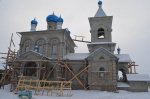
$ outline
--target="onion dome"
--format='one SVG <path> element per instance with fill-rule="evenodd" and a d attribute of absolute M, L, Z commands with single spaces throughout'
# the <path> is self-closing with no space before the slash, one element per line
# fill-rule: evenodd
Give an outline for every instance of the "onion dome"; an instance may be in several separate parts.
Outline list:
<path fill-rule="evenodd" d="M 100 1 L 99 0 L 98 5 L 102 5 L 102 1 Z"/>
<path fill-rule="evenodd" d="M 46 21 L 49 22 L 57 22 L 59 18 L 53 13 L 52 15 L 47 16 Z"/>
<path fill-rule="evenodd" d="M 58 22 L 59 22 L 63 23 L 63 19 L 60 17 L 62 16 L 60 16 L 57 21 Z"/>
<path fill-rule="evenodd" d="M 37 25 L 38 23 L 36 19 L 34 18 L 31 22 L 31 24 L 33 24 Z"/>

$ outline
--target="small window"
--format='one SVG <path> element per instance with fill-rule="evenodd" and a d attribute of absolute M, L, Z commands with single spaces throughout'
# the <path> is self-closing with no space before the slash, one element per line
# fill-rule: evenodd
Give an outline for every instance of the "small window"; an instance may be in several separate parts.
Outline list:
<path fill-rule="evenodd" d="M 103 60 L 105 58 L 102 56 L 98 59 Z"/>
<path fill-rule="evenodd" d="M 28 52 L 30 50 L 31 42 L 30 40 L 26 40 L 24 43 L 23 49 L 24 47 L 24 52 Z"/>
<path fill-rule="evenodd" d="M 39 52 L 39 46 L 37 45 L 34 46 L 34 51 Z"/>
<path fill-rule="evenodd" d="M 54 44 L 52 47 L 52 54 L 55 55 L 57 54 L 57 45 Z"/>
<path fill-rule="evenodd" d="M 45 40 L 44 39 L 41 39 L 37 40 L 35 44 L 35 49 L 37 46 L 37 50 L 36 48 L 37 52 L 38 52 L 43 54 L 44 52 L 44 46 Z"/>
<path fill-rule="evenodd" d="M 105 75 L 105 70 L 102 66 L 99 70 L 99 78 L 104 79 Z"/>
<path fill-rule="evenodd" d="M 25 50 L 25 52 L 28 52 L 30 50 L 28 45 L 27 47 L 26 45 Z"/>
<path fill-rule="evenodd" d="M 52 29 L 52 26 L 48 26 L 48 30 Z"/>
<path fill-rule="evenodd" d="M 51 45 L 52 43 L 51 49 L 52 47 L 51 51 L 52 50 L 51 54 L 53 55 L 57 55 L 58 53 L 58 40 L 56 39 L 54 39 L 50 42 L 52 42 Z"/>
<path fill-rule="evenodd" d="M 100 39 L 105 38 L 105 33 L 103 28 L 99 28 L 101 29 L 98 29 L 98 38 Z"/>

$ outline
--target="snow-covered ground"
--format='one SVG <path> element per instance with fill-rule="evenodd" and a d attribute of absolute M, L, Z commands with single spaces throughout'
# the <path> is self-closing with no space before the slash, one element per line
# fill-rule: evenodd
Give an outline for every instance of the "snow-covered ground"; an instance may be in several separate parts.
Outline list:
<path fill-rule="evenodd" d="M 71 97 L 63 96 L 62 97 L 58 96 L 48 96 L 44 95 L 44 96 L 39 95 L 37 96 L 38 95 L 33 95 L 33 99 L 150 99 L 150 92 L 133 92 L 121 91 L 120 89 L 119 93 L 118 93 L 99 91 L 89 90 L 91 91 L 87 90 L 89 91 L 79 90 L 73 90 L 72 93 L 73 95 Z M 2 89 L 0 89 L 0 99 L 19 99 L 17 95 L 12 92 L 9 92 L 9 88 L 7 85 L 4 90 Z"/>

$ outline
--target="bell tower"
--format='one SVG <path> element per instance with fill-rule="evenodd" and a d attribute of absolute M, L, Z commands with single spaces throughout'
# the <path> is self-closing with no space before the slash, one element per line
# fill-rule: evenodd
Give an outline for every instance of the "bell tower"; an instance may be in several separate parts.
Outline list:
<path fill-rule="evenodd" d="M 97 12 L 94 17 L 90 17 L 89 20 L 91 31 L 90 29 L 91 35 L 91 42 L 93 43 L 89 44 L 88 45 L 89 52 L 92 52 L 101 47 L 102 47 L 113 53 L 114 53 L 116 43 L 113 43 L 112 40 L 111 31 L 112 33 L 112 24 L 113 16 L 107 16 L 103 10 L 102 7 L 102 1 L 100 1 L 98 2 L 99 8 Z"/>

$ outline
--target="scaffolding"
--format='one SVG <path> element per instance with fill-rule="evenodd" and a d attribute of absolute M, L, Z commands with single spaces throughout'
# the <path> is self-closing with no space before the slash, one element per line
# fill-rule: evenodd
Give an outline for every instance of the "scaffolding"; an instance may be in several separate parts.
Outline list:
<path fill-rule="evenodd" d="M 8 52 L 6 53 L 0 53 L 1 54 L 6 55 L 6 57 L 2 57 L 0 58 L 5 60 L 5 63 L 2 64 L 5 64 L 4 68 L 5 70 L 0 80 L 0 85 L 4 86 L 6 84 L 11 83 L 15 83 L 12 81 L 17 81 L 14 79 L 15 75 L 15 71 L 17 71 L 13 68 L 16 66 L 15 62 L 17 53 L 14 48 L 14 50 L 10 49 L 13 47 L 11 46 L 15 47 L 15 45 L 13 41 L 13 33 L 11 36 L 10 44 L 8 48 Z"/>
<path fill-rule="evenodd" d="M 52 97 L 53 94 L 60 96 L 69 96 L 73 95 L 71 93 L 71 88 L 72 90 L 71 86 L 72 82 L 70 81 L 55 81 L 39 80 L 35 80 L 29 79 L 31 80 L 24 79 L 27 77 L 23 76 L 21 77 L 20 78 L 18 82 L 18 84 L 16 88 L 16 91 L 23 90 L 31 90 L 35 91 L 35 94 L 38 95 L 49 95 L 49 93 Z"/>
<path fill-rule="evenodd" d="M 134 61 L 129 63 L 128 62 L 128 67 L 130 75 L 131 74 L 136 74 L 137 73 L 136 70 L 136 66 L 140 66 L 138 65 L 136 65 Z"/>
<path fill-rule="evenodd" d="M 15 46 L 13 40 L 12 41 L 13 35 L 12 33 L 9 49 L 8 47 L 8 53 L 0 53 L 8 56 L 6 57 L 1 57 L 6 60 L 5 67 L 5 71 L 0 81 L 1 86 L 2 85 L 6 84 L 6 81 L 11 83 L 10 84 L 12 85 L 11 90 L 13 90 L 16 88 L 17 90 L 22 89 L 34 89 L 37 94 L 40 94 L 41 90 L 43 94 L 46 89 L 47 91 L 47 96 L 50 90 L 52 90 L 52 92 L 57 90 L 57 94 L 58 93 L 61 95 L 63 95 L 64 90 L 71 90 L 74 80 L 84 89 L 89 89 L 88 80 L 86 83 L 81 80 L 80 76 L 82 73 L 86 73 L 88 76 L 88 69 L 92 66 L 90 65 L 89 65 L 87 60 L 85 58 L 84 63 L 84 64 L 79 70 L 77 73 L 73 71 L 70 65 L 71 63 L 72 65 L 73 61 L 65 60 L 61 59 L 58 54 L 58 56 L 57 59 L 50 59 L 43 55 L 41 59 L 32 60 L 28 60 L 24 59 L 24 60 L 17 59 L 17 53 L 15 50 L 11 50 L 11 45 Z M 31 75 L 31 77 L 29 80 L 20 78 L 20 76 L 23 77 L 27 75 L 22 75 L 25 73 L 23 73 L 25 69 L 35 69 L 37 78 L 36 80 L 32 80 L 33 75 Z M 116 91 L 116 83 L 117 82 L 113 81 L 112 75 L 112 68 L 111 68 L 106 71 L 101 71 L 102 72 L 107 75 L 108 75 L 108 81 L 112 80 L 112 85 L 108 86 L 107 86 L 106 90 L 113 89 Z M 36 62 L 38 63 L 36 67 L 32 66 L 25 67 L 23 63 L 27 63 L 29 62 Z M 132 72 L 132 68 L 134 65 L 134 71 L 136 74 L 135 65 L 136 67 L 135 62 L 133 62 L 128 64 L 128 66 L 130 70 L 130 73 L 134 73 Z M 57 79 L 49 79 L 53 72 L 55 72 L 55 77 L 53 77 Z M 75 40 L 77 40 L 77 37 L 81 37 L 83 39 L 80 41 L 84 42 L 83 37 L 81 36 L 76 36 Z M 100 71 L 93 71 L 92 73 L 100 73 Z M 47 68 L 51 66 L 47 65 L 48 64 L 52 65 L 52 68 Z M 34 87 L 32 84 L 33 82 L 35 85 Z M 54 85 L 56 85 L 59 87 L 54 87 Z M 70 77 L 67 77 L 69 73 Z M 94 85 L 97 82 L 93 82 Z M 44 63 L 45 65 L 43 66 L 42 64 Z"/>

